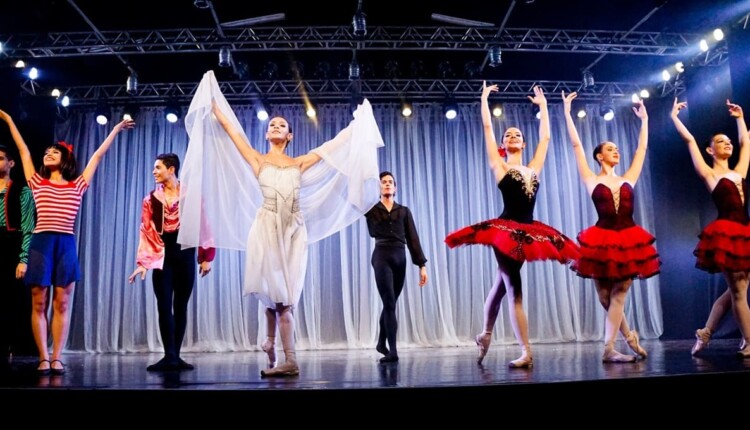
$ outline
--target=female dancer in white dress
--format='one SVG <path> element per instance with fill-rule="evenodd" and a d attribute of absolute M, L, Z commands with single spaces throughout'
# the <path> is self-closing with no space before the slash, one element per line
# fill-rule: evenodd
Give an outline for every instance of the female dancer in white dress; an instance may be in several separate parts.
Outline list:
<path fill-rule="evenodd" d="M 341 230 L 359 218 L 377 203 L 379 194 L 379 172 L 377 164 L 377 148 L 384 144 L 367 99 L 354 114 L 355 119 L 333 139 L 304 155 L 292 158 L 284 152 L 293 137 L 292 128 L 283 117 L 274 117 L 269 122 L 265 137 L 271 146 L 265 155 L 252 147 L 236 117 L 221 92 L 212 71 L 207 72 L 196 93 L 186 118 L 190 141 L 185 163 L 183 195 L 186 211 L 194 222 L 180 230 L 180 244 L 200 243 L 203 232 L 196 214 L 204 213 L 214 233 L 216 248 L 246 249 L 244 292 L 258 298 L 266 308 L 267 336 L 261 347 L 268 354 L 269 368 L 260 372 L 264 376 L 298 375 L 299 369 L 295 355 L 293 310 L 300 298 L 306 271 L 308 244 Z M 286 361 L 275 368 L 275 334 L 278 327 Z M 242 237 L 248 238 L 244 246 L 237 241 Z"/>

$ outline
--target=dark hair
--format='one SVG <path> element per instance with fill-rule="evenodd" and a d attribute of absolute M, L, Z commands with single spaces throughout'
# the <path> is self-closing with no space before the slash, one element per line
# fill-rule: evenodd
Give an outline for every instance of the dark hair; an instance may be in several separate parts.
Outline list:
<path fill-rule="evenodd" d="M 68 181 L 74 180 L 78 175 L 78 165 L 74 154 L 65 146 L 59 143 L 54 143 L 46 148 L 44 152 L 45 154 L 49 149 L 55 149 L 61 152 L 61 161 L 59 170 L 63 178 Z M 46 179 L 50 179 L 51 172 L 43 163 L 39 169 L 39 175 Z"/>
<path fill-rule="evenodd" d="M 163 153 L 156 156 L 156 160 L 160 160 L 167 168 L 174 167 L 175 176 L 178 176 L 180 166 L 180 162 L 179 158 L 176 154 L 172 153 Z"/>
<path fill-rule="evenodd" d="M 605 141 L 596 146 L 593 150 L 593 157 L 596 162 L 601 166 L 601 162 L 597 159 L 597 155 L 601 153 L 605 144 L 610 142 Z"/>
<path fill-rule="evenodd" d="M 383 177 L 387 176 L 391 176 L 393 179 L 394 187 L 396 184 L 395 176 L 390 172 L 388 171 L 383 171 L 379 174 L 379 178 L 382 180 Z"/>
<path fill-rule="evenodd" d="M 719 132 L 714 132 L 707 141 L 706 144 L 706 148 L 710 148 L 711 147 L 716 136 L 723 135 L 725 135 L 725 133 Z"/>
<path fill-rule="evenodd" d="M 15 160 L 14 156 L 13 155 L 9 150 L 9 148 L 5 146 L 0 144 L 0 152 L 3 152 L 8 160 L 11 161 Z"/>

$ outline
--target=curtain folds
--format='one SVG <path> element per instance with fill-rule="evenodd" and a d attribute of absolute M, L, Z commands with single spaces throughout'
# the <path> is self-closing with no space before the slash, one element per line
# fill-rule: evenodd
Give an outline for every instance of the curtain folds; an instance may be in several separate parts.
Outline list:
<path fill-rule="evenodd" d="M 474 334 L 482 331 L 483 301 L 495 279 L 496 265 L 490 248 L 476 246 L 450 249 L 442 241 L 448 232 L 501 214 L 502 200 L 486 161 L 478 102 L 461 105 L 458 119 L 448 122 L 437 104 L 416 104 L 412 118 L 401 118 L 398 105 L 372 105 L 385 145 L 379 149 L 379 169 L 393 171 L 398 187 L 396 201 L 411 208 L 428 261 L 428 285 L 418 287 L 418 268 L 408 260 L 406 284 L 398 302 L 399 348 L 473 345 Z M 188 138 L 183 121 L 172 125 L 164 119 L 164 108 L 141 108 L 135 129 L 121 133 L 101 163 L 83 202 L 76 229 L 83 278 L 76 285 L 67 350 L 93 352 L 137 352 L 160 351 L 156 306 L 149 272 L 146 280 L 129 285 L 126 278 L 134 270 L 142 198 L 153 188 L 153 160 L 158 153 L 173 152 L 184 159 Z M 369 236 L 364 218 L 338 233 L 310 245 L 307 275 L 296 317 L 298 349 L 375 348 L 381 305 L 369 260 L 375 243 Z M 253 297 L 242 295 L 243 251 L 218 250 L 210 275 L 198 279 L 189 306 L 189 320 L 183 351 L 257 351 L 266 333 L 262 306 Z M 593 281 L 579 278 L 568 267 L 552 262 L 534 262 L 523 265 L 522 278 L 531 339 L 533 343 L 601 340 L 603 336 L 605 313 L 598 301 Z M 541 184 L 534 216 L 574 239 L 579 231 L 597 222 L 596 210 L 580 180 L 565 128 L 561 104 L 550 103 L 552 136 L 548 156 L 540 177 Z M 301 105 L 278 105 L 274 110 L 289 120 L 296 136 L 287 153 L 299 156 L 334 136 L 352 117 L 348 103 L 319 106 L 316 123 L 307 118 Z M 590 104 L 587 117 L 576 122 L 587 154 L 604 139 L 617 143 L 623 164 L 617 168 L 618 174 L 627 170 L 635 148 L 640 123 L 631 111 L 622 109 L 611 123 L 597 118 L 598 105 Z M 658 276 L 633 283 L 626 305 L 626 318 L 645 338 L 657 338 L 663 330 Z M 97 126 L 93 112 L 73 112 L 68 120 L 57 125 L 55 139 L 73 143 L 78 162 L 83 165 L 110 131 L 110 126 Z M 537 141 L 538 124 L 529 103 L 505 104 L 503 117 L 494 120 L 497 136 L 508 126 L 518 126 L 526 137 L 525 162 L 532 156 Z M 654 215 L 649 209 L 653 199 L 649 169 L 645 167 L 636 187 L 636 222 L 654 234 Z M 268 150 L 264 138 L 266 124 L 256 119 L 252 107 L 234 107 L 249 139 L 261 153 Z M 495 343 L 515 343 L 505 299 L 494 332 Z"/>

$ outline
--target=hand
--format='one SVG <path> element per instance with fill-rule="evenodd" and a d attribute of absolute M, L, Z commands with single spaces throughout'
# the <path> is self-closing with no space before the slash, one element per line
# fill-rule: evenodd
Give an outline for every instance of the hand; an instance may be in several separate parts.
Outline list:
<path fill-rule="evenodd" d="M 145 277 L 148 269 L 144 267 L 139 265 L 132 274 L 128 277 L 128 282 L 132 284 L 135 280 L 138 275 L 140 274 L 140 279 L 145 281 Z"/>
<path fill-rule="evenodd" d="M 23 279 L 27 271 L 27 264 L 25 263 L 18 263 L 15 273 L 16 279 Z"/>
<path fill-rule="evenodd" d="M 731 103 L 729 99 L 726 99 L 726 104 L 729 110 L 730 116 L 734 118 L 743 118 L 743 113 L 742 109 L 739 105 Z"/>
<path fill-rule="evenodd" d="M 211 270 L 211 262 L 206 261 L 199 263 L 199 273 L 201 277 L 205 277 Z"/>
<path fill-rule="evenodd" d="M 426 268 L 427 267 L 423 266 L 420 269 L 420 275 L 419 286 L 422 287 L 427 283 L 427 278 L 428 280 Z"/>
<path fill-rule="evenodd" d="M 116 129 L 119 131 L 123 129 L 130 129 L 134 127 L 135 125 L 135 121 L 131 119 L 124 119 L 114 127 L 118 128 Z"/>
<path fill-rule="evenodd" d="M 533 90 L 534 92 L 534 96 L 527 96 L 528 98 L 532 103 L 541 107 L 547 105 L 547 101 L 545 96 L 541 87 L 537 85 L 538 86 L 534 86 Z"/>
<path fill-rule="evenodd" d="M 678 101 L 677 97 L 676 99 L 675 97 L 671 113 L 671 117 L 676 118 L 677 117 L 680 110 L 687 108 L 687 102 L 678 102 Z"/>
<path fill-rule="evenodd" d="M 566 114 L 570 114 L 571 112 L 571 108 L 572 102 L 576 97 L 577 99 L 577 92 L 573 92 L 569 93 L 566 97 L 564 90 L 563 89 L 562 94 L 561 93 L 564 105 L 564 113 Z"/>
<path fill-rule="evenodd" d="M 499 90 L 497 85 L 495 84 L 488 86 L 486 85 L 486 81 L 483 81 L 483 85 L 481 99 L 483 100 L 487 100 L 491 92 L 496 92 Z"/>
<path fill-rule="evenodd" d="M 637 104 L 638 106 L 632 108 L 635 115 L 643 121 L 648 119 L 648 115 L 644 104 L 642 98 Z"/>
<path fill-rule="evenodd" d="M 12 122 L 12 119 L 9 114 L 2 110 L 0 110 L 0 119 L 8 123 Z"/>

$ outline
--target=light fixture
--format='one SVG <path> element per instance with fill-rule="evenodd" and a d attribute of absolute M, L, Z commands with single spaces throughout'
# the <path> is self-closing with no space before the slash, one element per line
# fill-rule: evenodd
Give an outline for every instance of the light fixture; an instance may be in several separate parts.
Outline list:
<path fill-rule="evenodd" d="M 69 96 L 65 95 L 60 100 L 60 102 L 61 106 L 66 107 L 68 107 L 70 104 L 70 100 Z"/>
<path fill-rule="evenodd" d="M 352 60 L 349 66 L 349 80 L 358 80 L 360 77 L 360 67 L 357 61 L 356 56 L 356 51 L 353 51 Z"/>
<path fill-rule="evenodd" d="M 668 70 L 664 69 L 661 74 L 662 80 L 664 81 L 668 81 L 671 79 L 671 75 Z"/>
<path fill-rule="evenodd" d="M 639 94 L 642 99 L 646 99 L 650 97 L 650 94 L 648 90 L 646 89 L 642 89 Z"/>
<path fill-rule="evenodd" d="M 409 102 L 403 102 L 402 106 L 401 111 L 402 116 L 406 118 L 411 117 L 413 113 L 413 107 L 411 103 Z"/>
<path fill-rule="evenodd" d="M 582 74 L 582 80 L 583 88 L 585 89 L 589 89 L 593 87 L 594 87 L 595 83 L 594 76 L 592 72 L 588 70 L 584 70 Z"/>
<path fill-rule="evenodd" d="M 443 112 L 446 119 L 451 120 L 456 119 L 458 112 L 458 107 L 455 101 L 452 97 L 448 97 L 444 103 L 443 108 Z"/>
<path fill-rule="evenodd" d="M 724 34 L 722 29 L 720 28 L 716 28 L 718 29 L 713 30 L 713 36 L 716 41 L 720 41 L 724 39 Z"/>
<path fill-rule="evenodd" d="M 701 39 L 699 43 L 699 47 L 702 52 L 704 52 L 708 51 L 709 47 L 707 42 L 705 39 Z"/>
<path fill-rule="evenodd" d="M 631 102 L 635 104 L 639 103 L 640 102 L 640 98 L 638 93 L 633 93 L 631 96 Z"/>
<path fill-rule="evenodd" d="M 268 109 L 267 108 L 265 103 L 260 99 L 258 99 L 255 103 L 255 107 L 256 115 L 257 119 L 261 121 L 266 121 L 269 117 Z"/>
<path fill-rule="evenodd" d="M 311 119 L 316 117 L 316 111 L 313 105 L 312 104 L 308 104 L 306 108 L 306 115 Z"/>
<path fill-rule="evenodd" d="M 541 120 L 541 115 L 542 117 L 541 111 L 538 106 L 535 106 L 534 108 L 535 114 L 536 115 L 534 115 L 537 120 Z"/>
<path fill-rule="evenodd" d="M 497 104 L 494 104 L 491 110 L 491 112 L 494 117 L 498 117 L 502 116 L 502 107 L 501 105 L 496 103 Z"/>
<path fill-rule="evenodd" d="M 210 5 L 208 0 L 194 0 L 194 5 L 196 8 L 203 9 L 207 9 L 211 6 Z"/>
<path fill-rule="evenodd" d="M 129 102 L 124 106 L 123 111 L 122 118 L 123 120 L 127 119 L 132 120 L 136 118 L 138 110 L 138 106 L 133 102 Z"/>
<path fill-rule="evenodd" d="M 28 77 L 30 80 L 34 80 L 38 79 L 39 75 L 39 70 L 35 67 L 31 67 L 28 72 Z"/>
<path fill-rule="evenodd" d="M 129 94 L 133 95 L 137 93 L 138 89 L 138 78 L 137 73 L 133 72 L 128 76 L 128 77 L 126 81 L 126 92 Z"/>
<path fill-rule="evenodd" d="M 499 67 L 502 63 L 502 51 L 500 45 L 494 45 L 489 50 L 489 67 Z"/>
<path fill-rule="evenodd" d="M 685 70 L 684 63 L 681 61 L 677 61 L 674 66 L 677 73 L 683 73 Z"/>
<path fill-rule="evenodd" d="M 581 119 L 585 118 L 587 114 L 585 109 L 582 108 L 578 110 L 577 115 L 578 118 Z"/>
<path fill-rule="evenodd" d="M 97 103 L 97 107 L 95 113 L 96 122 L 100 125 L 105 125 L 108 123 L 110 115 L 109 109 L 105 100 L 101 100 Z"/>
<path fill-rule="evenodd" d="M 362 10 L 362 0 L 359 0 L 358 3 L 357 9 L 353 17 L 352 23 L 354 35 L 358 37 L 363 37 L 367 34 L 366 21 L 366 16 Z"/>
<path fill-rule="evenodd" d="M 175 123 L 180 120 L 181 115 L 180 108 L 176 100 L 170 100 L 167 104 L 165 108 L 165 116 L 166 120 L 170 123 Z"/>
<path fill-rule="evenodd" d="M 59 98 L 61 94 L 61 92 L 58 88 L 54 88 L 51 92 L 50 94 L 52 97 Z"/>
<path fill-rule="evenodd" d="M 3 51 L 4 46 L 2 42 L 0 42 L 0 53 L 4 52 Z"/>
<path fill-rule="evenodd" d="M 220 48 L 219 54 L 219 66 L 225 68 L 231 67 L 232 63 L 232 56 L 229 45 L 225 45 Z"/>
<path fill-rule="evenodd" d="M 600 115 L 604 120 L 609 121 L 613 119 L 615 115 L 614 108 L 611 102 L 609 101 L 605 101 L 600 107 L 599 111 Z"/>
<path fill-rule="evenodd" d="M 15 68 L 19 68 L 22 69 L 26 67 L 25 62 L 22 60 L 18 60 L 14 65 Z"/>

